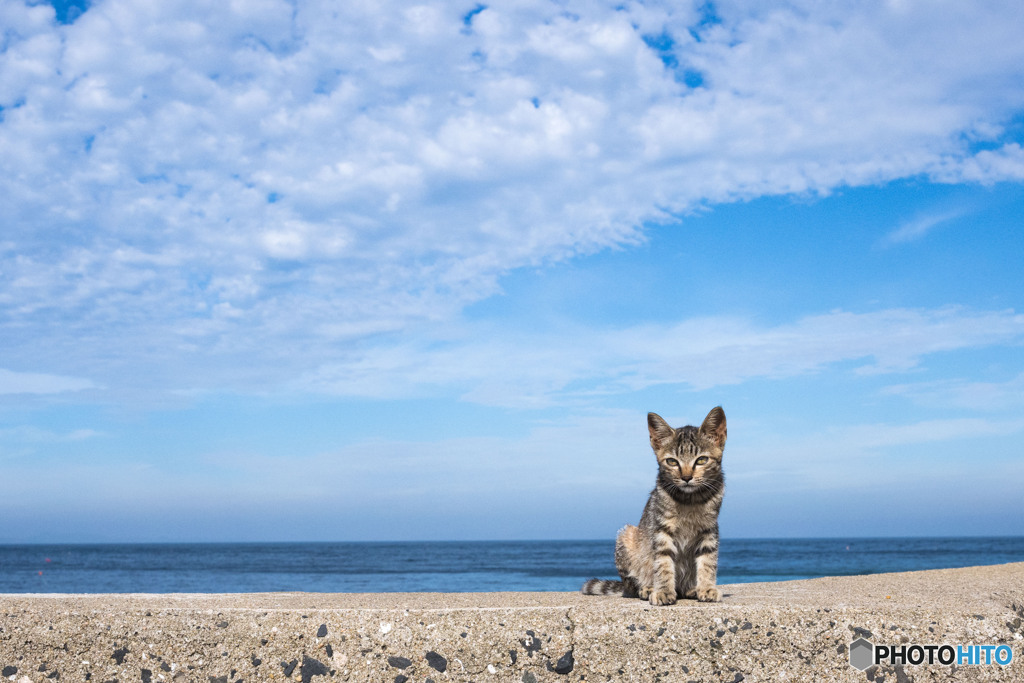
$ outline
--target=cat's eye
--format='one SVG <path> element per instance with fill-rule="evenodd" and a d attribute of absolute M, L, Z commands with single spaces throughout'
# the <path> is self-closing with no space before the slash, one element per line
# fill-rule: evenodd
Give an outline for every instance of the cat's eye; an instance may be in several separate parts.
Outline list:
<path fill-rule="evenodd" d="M 667 458 L 665 461 L 666 465 L 673 467 L 677 466 L 678 465 L 678 461 L 676 459 L 672 458 Z"/>
<path fill-rule="evenodd" d="M 701 465 L 706 464 L 709 458 L 706 456 L 702 456 L 697 459 L 695 464 L 697 465 Z"/>

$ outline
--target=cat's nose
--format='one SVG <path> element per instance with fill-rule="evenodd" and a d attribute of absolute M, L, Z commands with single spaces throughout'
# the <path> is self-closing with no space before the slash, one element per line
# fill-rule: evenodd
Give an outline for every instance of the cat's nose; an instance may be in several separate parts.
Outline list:
<path fill-rule="evenodd" d="M 684 475 L 680 477 L 684 482 L 688 483 L 691 481 L 692 477 L 693 476 L 688 476 Z"/>

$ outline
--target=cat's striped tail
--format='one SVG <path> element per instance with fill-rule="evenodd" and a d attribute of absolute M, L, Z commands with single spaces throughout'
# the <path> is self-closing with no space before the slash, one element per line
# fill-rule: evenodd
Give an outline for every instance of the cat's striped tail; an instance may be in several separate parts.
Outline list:
<path fill-rule="evenodd" d="M 605 580 L 594 578 L 585 582 L 581 590 L 582 594 L 593 595 L 623 595 L 624 589 L 624 582 L 615 580 Z"/>

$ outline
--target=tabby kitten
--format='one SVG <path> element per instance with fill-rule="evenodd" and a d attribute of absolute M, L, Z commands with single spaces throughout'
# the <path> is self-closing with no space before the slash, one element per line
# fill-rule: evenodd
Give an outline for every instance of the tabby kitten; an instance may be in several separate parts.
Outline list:
<path fill-rule="evenodd" d="M 621 581 L 590 579 L 582 587 L 583 594 L 600 595 L 618 594 L 649 600 L 652 605 L 669 605 L 684 597 L 708 602 L 721 600 L 716 581 L 719 535 L 717 520 L 724 494 L 723 450 L 727 435 L 726 419 L 722 407 L 716 407 L 709 412 L 699 429 L 692 426 L 673 429 L 656 413 L 648 413 L 650 441 L 658 462 L 659 470 L 656 485 L 649 497 L 638 526 L 627 525 L 617 534 L 615 560 Z"/>

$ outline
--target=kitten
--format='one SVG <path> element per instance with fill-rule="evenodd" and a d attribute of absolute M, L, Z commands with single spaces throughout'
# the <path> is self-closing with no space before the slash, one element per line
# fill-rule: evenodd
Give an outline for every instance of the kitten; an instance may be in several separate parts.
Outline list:
<path fill-rule="evenodd" d="M 684 597 L 707 602 L 719 601 L 721 596 L 716 584 L 719 535 L 717 520 L 724 494 L 723 450 L 727 435 L 726 418 L 721 406 L 710 411 L 699 429 L 691 426 L 673 429 L 656 413 L 648 413 L 650 440 L 659 468 L 656 486 L 651 493 L 638 526 L 627 525 L 617 534 L 615 560 L 621 581 L 590 579 L 582 588 L 583 594 L 600 595 L 618 594 L 649 600 L 652 605 L 669 605 Z"/>

